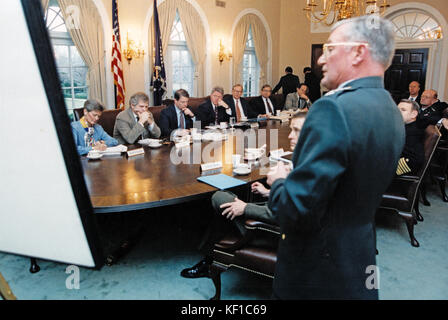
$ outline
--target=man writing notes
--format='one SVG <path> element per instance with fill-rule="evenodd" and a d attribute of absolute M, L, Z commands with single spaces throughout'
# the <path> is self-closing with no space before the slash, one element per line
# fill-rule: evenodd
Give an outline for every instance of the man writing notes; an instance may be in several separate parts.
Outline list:
<path fill-rule="evenodd" d="M 402 116 L 390 95 L 384 88 L 383 74 L 390 64 L 394 50 L 394 29 L 391 23 L 379 17 L 364 16 L 335 23 L 318 63 L 322 66 L 323 75 L 322 84 L 331 91 L 314 103 L 308 114 L 292 158 L 295 167 L 288 175 L 285 164 L 280 163 L 268 173 L 267 182 L 271 187 L 268 205 L 278 220 L 281 232 L 273 288 L 273 297 L 280 299 L 378 299 L 379 276 L 375 260 L 374 216 L 382 196 L 395 174 L 395 170 L 405 141 L 405 134 Z M 324 119 L 330 119 L 323 126 Z"/>
<path fill-rule="evenodd" d="M 139 139 L 154 138 L 159 138 L 161 134 L 160 129 L 155 122 L 152 113 L 148 111 L 149 105 L 149 98 L 144 92 L 138 92 L 131 96 L 129 103 L 129 108 L 119 113 L 116 119 L 113 136 L 118 140 L 120 144 L 135 144 Z"/>
<path fill-rule="evenodd" d="M 177 132 L 180 130 L 184 131 L 193 127 L 193 123 L 196 119 L 196 118 L 192 110 L 188 107 L 189 95 L 187 91 L 183 89 L 180 89 L 175 92 L 174 97 L 174 103 L 168 107 L 162 110 L 160 116 L 160 127 L 163 137 L 169 137 L 173 132 Z"/>

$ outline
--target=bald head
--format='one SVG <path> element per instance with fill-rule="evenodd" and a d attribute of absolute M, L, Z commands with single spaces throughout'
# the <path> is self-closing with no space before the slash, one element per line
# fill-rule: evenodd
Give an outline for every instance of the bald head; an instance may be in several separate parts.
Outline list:
<path fill-rule="evenodd" d="M 416 81 L 412 81 L 409 85 L 409 90 L 410 96 L 415 97 L 418 95 L 420 89 L 420 85 L 419 82 Z"/>
<path fill-rule="evenodd" d="M 438 95 L 437 91 L 430 89 L 431 90 L 426 90 L 422 93 L 421 100 L 421 105 L 427 107 L 432 105 L 438 101 Z"/>

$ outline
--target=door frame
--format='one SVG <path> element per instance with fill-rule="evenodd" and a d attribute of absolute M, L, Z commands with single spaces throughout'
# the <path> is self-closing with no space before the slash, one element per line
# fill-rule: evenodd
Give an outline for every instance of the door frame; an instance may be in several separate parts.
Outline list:
<path fill-rule="evenodd" d="M 428 57 L 425 80 L 425 84 L 426 88 L 421 88 L 422 90 L 427 89 L 432 89 L 435 82 L 434 79 L 434 67 L 437 49 L 437 45 L 438 45 L 437 41 L 418 41 L 420 42 L 412 41 L 397 41 L 396 44 L 395 49 L 428 49 Z"/>

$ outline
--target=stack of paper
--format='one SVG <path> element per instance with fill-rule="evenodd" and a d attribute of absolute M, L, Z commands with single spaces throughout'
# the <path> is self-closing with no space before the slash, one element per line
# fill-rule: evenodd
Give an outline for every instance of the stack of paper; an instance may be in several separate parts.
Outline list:
<path fill-rule="evenodd" d="M 123 145 L 117 145 L 119 146 L 112 147 L 108 147 L 105 151 L 101 151 L 102 154 L 107 155 L 119 155 L 123 152 L 127 152 L 127 147 Z"/>

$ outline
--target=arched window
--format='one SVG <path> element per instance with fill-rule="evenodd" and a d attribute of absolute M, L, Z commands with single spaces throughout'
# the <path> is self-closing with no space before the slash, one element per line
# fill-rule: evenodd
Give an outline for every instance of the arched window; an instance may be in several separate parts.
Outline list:
<path fill-rule="evenodd" d="M 426 14 L 416 11 L 414 12 L 407 12 L 401 15 L 395 17 L 391 20 L 395 27 L 395 31 L 397 39 L 402 40 L 428 40 L 439 39 L 443 38 L 443 35 L 441 27 L 434 19 Z"/>
<path fill-rule="evenodd" d="M 63 93 L 65 99 L 65 103 L 68 110 L 69 115 L 73 120 L 73 109 L 82 107 L 88 96 L 88 87 L 86 81 L 88 69 L 75 46 L 65 25 L 65 22 L 60 8 L 56 0 L 52 0 L 49 4 L 45 17 L 46 21 L 46 25 L 49 32 L 54 51 L 55 59 Z"/>
<path fill-rule="evenodd" d="M 174 92 L 181 88 L 187 90 L 191 95 L 194 91 L 194 74 L 195 70 L 193 61 L 187 45 L 182 25 L 178 14 L 177 12 L 173 25 L 168 46 L 166 63 L 167 69 L 167 87 L 168 95 L 172 97 L 174 96 Z"/>
<path fill-rule="evenodd" d="M 247 40 L 242 63 L 243 63 L 242 73 L 243 89 L 243 96 L 254 96 L 258 95 L 259 87 L 259 80 L 260 68 L 256 54 L 255 49 L 253 37 L 251 28 L 249 28 Z"/>

